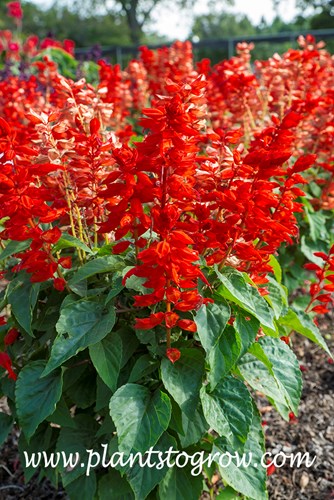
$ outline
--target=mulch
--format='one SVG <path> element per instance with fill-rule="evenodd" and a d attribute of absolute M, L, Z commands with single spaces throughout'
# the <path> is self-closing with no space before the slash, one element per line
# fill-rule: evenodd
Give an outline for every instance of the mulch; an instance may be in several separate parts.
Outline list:
<path fill-rule="evenodd" d="M 334 365 L 329 362 L 327 354 L 314 344 L 300 336 L 295 335 L 293 339 L 293 349 L 301 363 L 304 384 L 299 416 L 286 423 L 260 394 L 258 398 L 263 420 L 267 447 L 267 451 L 274 455 L 282 451 L 287 454 L 301 452 L 308 452 L 312 458 L 317 457 L 315 463 L 309 468 L 304 465 L 290 468 L 288 463 L 268 477 L 269 499 L 274 500 L 334 500 Z M 13 432 L 0 450 L 0 500 L 16 500 L 20 499 L 39 500 L 55 500 L 67 498 L 63 490 L 56 491 L 46 479 L 38 483 L 38 475 L 34 476 L 26 485 L 19 461 L 17 447 L 18 432 Z M 334 353 L 334 315 L 328 315 L 321 320 L 320 328 L 332 352 Z M 4 410 L 5 401 L 2 401 L 2 410 Z"/>

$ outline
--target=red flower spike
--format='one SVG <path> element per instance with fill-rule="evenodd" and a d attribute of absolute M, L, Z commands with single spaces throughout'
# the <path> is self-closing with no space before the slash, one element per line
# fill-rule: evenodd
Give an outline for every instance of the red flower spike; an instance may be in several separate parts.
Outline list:
<path fill-rule="evenodd" d="M 11 328 L 7 333 L 4 338 L 4 343 L 6 346 L 11 345 L 16 341 L 20 334 L 20 333 L 17 329 L 13 328 Z"/>
<path fill-rule="evenodd" d="M 15 372 L 13 371 L 12 366 L 12 362 L 9 356 L 6 352 L 0 352 L 0 366 L 6 370 L 7 370 L 8 374 L 8 378 L 12 379 L 15 381 L 17 380 L 17 376 Z"/>
<path fill-rule="evenodd" d="M 174 364 L 180 358 L 181 354 L 181 352 L 176 348 L 168 348 L 166 351 L 166 355 L 169 360 Z"/>
<path fill-rule="evenodd" d="M 279 338 L 281 339 L 281 341 L 285 342 L 288 346 L 290 343 L 290 338 L 287 336 L 283 336 Z"/>

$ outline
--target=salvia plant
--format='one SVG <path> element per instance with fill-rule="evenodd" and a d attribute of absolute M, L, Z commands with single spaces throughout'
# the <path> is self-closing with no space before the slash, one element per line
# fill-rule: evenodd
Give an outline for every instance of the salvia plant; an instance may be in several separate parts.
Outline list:
<path fill-rule="evenodd" d="M 189 42 L 154 52 L 142 47 L 139 60 L 133 60 L 125 70 L 101 60 L 97 86 L 59 74 L 56 62 L 46 56 L 31 60 L 24 77 L 10 71 L 0 83 L 0 203 L 2 280 L 0 330 L 1 396 L 6 396 L 11 414 L 0 413 L 2 441 L 16 424 L 20 430 L 19 449 L 22 465 L 27 455 L 42 453 L 59 461 L 39 468 L 41 478 L 46 476 L 56 487 L 61 484 L 71 499 L 199 499 L 204 489 L 214 497 L 213 477 L 219 472 L 223 492 L 257 500 L 266 499 L 266 468 L 259 465 L 265 452 L 263 431 L 255 393 L 263 394 L 286 421 L 297 413 L 302 389 L 301 370 L 290 341 L 293 331 L 303 335 L 329 352 L 316 324 L 316 314 L 327 314 L 334 300 L 334 251 L 332 230 L 333 188 L 333 90 L 334 69 L 332 57 L 310 37 L 300 40 L 301 48 L 250 66 L 250 45 L 240 43 L 237 56 L 212 67 L 207 59 L 194 66 Z M 140 458 L 173 451 L 204 459 L 202 468 L 185 459 L 179 467 L 163 462 L 158 468 Z M 77 464 L 65 464 L 61 453 L 80 456 Z M 252 453 L 252 463 L 239 465 L 237 457 Z M 24 469 L 27 481 L 37 472 L 32 464 Z M 299 300 L 292 302 L 288 292 L 298 290 Z M 87 475 L 87 456 L 95 458 Z M 231 457 L 224 464 L 220 456 Z"/>

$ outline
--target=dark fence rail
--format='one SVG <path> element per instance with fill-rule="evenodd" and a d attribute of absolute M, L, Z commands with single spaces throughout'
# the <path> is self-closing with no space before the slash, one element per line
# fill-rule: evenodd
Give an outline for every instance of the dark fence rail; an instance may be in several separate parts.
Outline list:
<path fill-rule="evenodd" d="M 302 30 L 298 32 L 285 32 L 274 34 L 247 35 L 235 37 L 201 40 L 197 42 L 192 42 L 194 49 L 220 49 L 228 51 L 228 57 L 232 57 L 235 53 L 235 48 L 238 43 L 243 42 L 252 42 L 256 43 L 267 42 L 271 43 L 284 42 L 295 42 L 298 36 L 310 34 L 316 37 L 317 40 L 334 40 L 334 29 L 320 29 L 318 30 Z M 134 57 L 138 54 L 138 50 L 139 46 L 126 46 L 115 45 L 111 46 L 104 46 L 100 47 L 101 57 L 113 57 L 118 63 L 122 65 L 123 57 L 130 55 Z M 75 52 L 76 58 L 85 58 L 92 52 L 92 48 L 76 48 Z M 165 46 L 170 46 L 173 42 L 162 44 L 146 45 L 151 49 L 156 49 Z"/>

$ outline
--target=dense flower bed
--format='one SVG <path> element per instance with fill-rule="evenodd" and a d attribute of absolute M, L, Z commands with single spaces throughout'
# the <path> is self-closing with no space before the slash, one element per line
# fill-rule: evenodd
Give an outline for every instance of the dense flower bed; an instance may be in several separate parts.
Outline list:
<path fill-rule="evenodd" d="M 260 418 L 250 391 L 262 391 L 285 419 L 297 414 L 302 383 L 299 365 L 291 347 L 291 333 L 298 332 L 328 350 L 316 326 L 316 314 L 326 314 L 333 302 L 334 278 L 333 215 L 334 59 L 313 37 L 299 38 L 300 49 L 250 64 L 251 45 L 239 44 L 237 56 L 212 67 L 208 59 L 195 64 L 189 41 L 154 51 L 142 47 L 139 56 L 124 69 L 100 60 L 97 81 L 73 80 L 59 73 L 56 58 L 69 57 L 54 43 L 53 52 L 44 52 L 32 38 L 14 48 L 10 32 L 1 33 L 4 67 L 0 88 L 0 203 L 2 280 L 0 341 L 1 391 L 8 399 L 12 415 L 0 414 L 3 427 L 9 431 L 15 421 L 21 427 L 20 451 L 78 452 L 83 459 L 87 449 L 99 449 L 107 442 L 109 454 L 166 451 L 171 447 L 191 453 L 253 453 L 258 461 L 265 447 Z M 204 488 L 213 489 L 212 478 L 218 469 L 224 483 L 252 499 L 266 498 L 266 469 L 254 465 L 237 468 L 233 461 L 226 467 L 216 460 L 198 476 L 191 475 L 191 467 L 152 469 L 136 465 L 106 470 L 97 466 L 88 477 L 80 466 L 70 470 L 62 465 L 41 469 L 56 485 L 59 477 L 71 497 L 110 498 L 120 484 L 129 498 L 198 499 Z M 300 293 L 293 303 L 287 296 L 298 289 Z M 35 470 L 27 468 L 27 480 Z"/>

